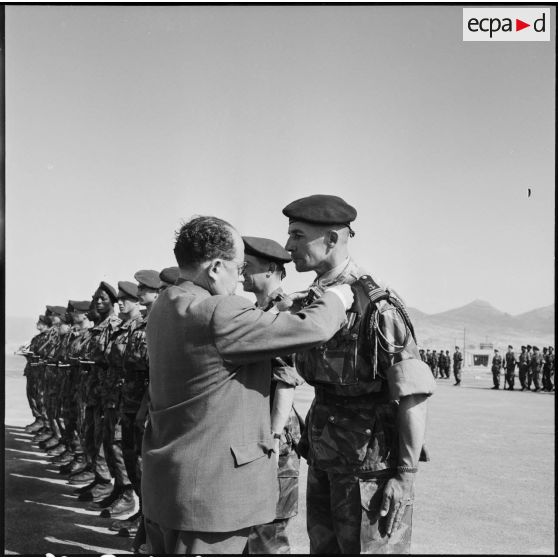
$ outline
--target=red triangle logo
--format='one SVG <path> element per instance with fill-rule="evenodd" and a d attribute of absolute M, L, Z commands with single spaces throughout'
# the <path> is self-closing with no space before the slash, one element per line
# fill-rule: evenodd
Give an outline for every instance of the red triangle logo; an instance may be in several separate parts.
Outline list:
<path fill-rule="evenodd" d="M 516 31 L 519 31 L 524 29 L 531 26 L 531 25 L 519 19 L 516 19 Z"/>

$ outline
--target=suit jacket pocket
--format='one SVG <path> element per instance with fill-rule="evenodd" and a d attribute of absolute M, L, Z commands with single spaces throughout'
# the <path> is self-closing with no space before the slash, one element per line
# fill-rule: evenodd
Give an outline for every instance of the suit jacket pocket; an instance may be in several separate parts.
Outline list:
<path fill-rule="evenodd" d="M 241 466 L 256 460 L 269 455 L 269 453 L 272 449 L 272 447 L 268 441 L 257 441 L 244 444 L 236 444 L 230 446 L 231 452 L 234 458 L 236 467 Z"/>

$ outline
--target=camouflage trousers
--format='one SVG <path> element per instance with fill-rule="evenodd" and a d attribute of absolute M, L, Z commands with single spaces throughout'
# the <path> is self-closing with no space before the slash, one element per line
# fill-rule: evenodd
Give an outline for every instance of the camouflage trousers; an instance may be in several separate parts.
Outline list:
<path fill-rule="evenodd" d="M 504 388 L 505 386 L 506 381 L 510 389 L 514 389 L 515 371 L 515 367 L 514 369 L 506 370 Z"/>
<path fill-rule="evenodd" d="M 41 414 L 36 397 L 37 387 L 36 388 L 37 378 L 34 373 L 32 368 L 29 365 L 26 375 L 26 394 L 29 406 L 33 416 L 35 419 L 42 418 Z"/>
<path fill-rule="evenodd" d="M 461 366 L 457 367 L 458 366 L 454 366 L 453 371 L 456 383 L 460 383 L 462 378 L 462 375 Z"/>
<path fill-rule="evenodd" d="M 519 381 L 522 388 L 526 388 L 527 384 L 528 368 L 524 366 L 520 366 L 519 369 Z"/>
<path fill-rule="evenodd" d="M 409 554 L 412 530 L 412 505 L 407 506 L 399 529 L 388 537 L 385 531 L 386 525 L 386 517 L 380 517 L 380 512 L 384 489 L 389 477 L 362 478 L 348 473 L 331 473 L 309 466 L 308 471 L 307 498 L 307 527 L 310 540 L 310 554 L 332 555 L 343 554 L 355 555 L 362 554 Z"/>
<path fill-rule="evenodd" d="M 290 544 L 287 533 L 287 526 L 289 518 L 283 519 L 276 519 L 270 523 L 254 526 L 250 530 L 244 553 L 250 555 L 273 554 L 290 554 Z"/>
<path fill-rule="evenodd" d="M 541 385 L 541 371 L 540 369 L 536 369 L 531 371 L 530 372 L 528 380 L 528 386 L 530 389 L 531 381 L 532 380 L 535 389 L 540 389 Z"/>
<path fill-rule="evenodd" d="M 553 372 L 554 371 L 549 368 L 545 367 L 543 370 L 542 379 L 543 390 L 551 391 L 553 388 Z"/>
<path fill-rule="evenodd" d="M 500 370 L 492 370 L 493 381 L 494 387 L 499 388 L 500 382 Z"/>

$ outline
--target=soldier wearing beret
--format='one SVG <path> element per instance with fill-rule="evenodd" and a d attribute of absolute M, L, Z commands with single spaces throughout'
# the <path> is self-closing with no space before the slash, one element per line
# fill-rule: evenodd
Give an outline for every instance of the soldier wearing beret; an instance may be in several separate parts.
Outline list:
<path fill-rule="evenodd" d="M 147 414 L 147 390 L 149 382 L 149 370 L 146 340 L 146 330 L 147 320 L 153 304 L 157 298 L 162 282 L 157 271 L 153 270 L 140 270 L 133 275 L 139 285 L 137 292 L 140 304 L 144 305 L 146 309 L 146 315 L 136 322 L 128 337 L 123 357 L 124 382 L 121 391 L 122 443 L 123 456 L 128 476 L 135 492 L 139 499 L 140 506 L 137 512 L 124 520 L 114 522 L 110 529 L 118 531 L 120 536 L 135 536 L 133 547 L 137 550 L 145 541 L 145 532 L 142 514 L 141 484 L 142 466 L 141 453 L 143 436 Z"/>
<path fill-rule="evenodd" d="M 36 433 L 40 430 L 45 427 L 45 419 L 40 410 L 38 402 L 38 374 L 36 373 L 37 367 L 33 367 L 33 363 L 37 362 L 38 358 L 36 352 L 39 346 L 43 344 L 46 338 L 48 327 L 45 316 L 41 315 L 38 319 L 36 326 L 39 333 L 32 338 L 28 347 L 23 347 L 18 351 L 25 356 L 27 362 L 23 372 L 26 379 L 26 394 L 30 409 L 35 421 L 24 428 L 27 433 Z"/>
<path fill-rule="evenodd" d="M 532 391 L 538 392 L 541 388 L 540 384 L 541 376 L 541 371 L 543 362 L 543 358 L 538 347 L 533 345 L 533 352 L 531 356 L 530 363 L 530 373 L 534 386 L 534 390 Z M 530 382 L 528 382 L 529 386 L 530 388 Z"/>
<path fill-rule="evenodd" d="M 277 503 L 275 520 L 269 523 L 252 527 L 248 539 L 246 550 L 248 554 L 290 554 L 290 544 L 287 532 L 288 519 L 298 514 L 298 480 L 300 461 L 296 447 L 300 439 L 300 425 L 299 418 L 293 406 L 295 387 L 303 383 L 293 364 L 292 356 L 272 358 L 272 376 L 270 397 L 271 415 L 271 428 L 275 446 L 275 452 L 278 457 L 278 470 L 279 498 Z M 265 311 L 277 313 L 286 297 L 280 284 L 286 274 L 284 265 L 291 261 L 290 254 L 276 242 L 265 238 L 243 236 L 246 264 L 243 287 L 245 291 L 255 293 L 257 301 L 257 306 Z"/>
<path fill-rule="evenodd" d="M 299 448 L 308 461 L 307 522 L 311 554 L 409 553 L 415 476 L 424 441 L 427 397 L 433 393 L 435 382 L 429 369 L 420 358 L 410 318 L 398 296 L 382 287 L 351 258 L 348 251 L 348 241 L 354 234 L 351 226 L 357 211 L 338 196 L 314 195 L 294 201 L 282 210 L 289 219 L 287 249 L 298 272 L 315 271 L 316 278 L 310 287 L 304 305 L 320 297 L 323 289 L 331 285 L 351 284 L 355 301 L 347 315 L 348 324 L 329 341 L 318 348 L 296 353 L 296 367 L 303 378 L 315 388 L 315 397 L 308 415 Z"/>
<path fill-rule="evenodd" d="M 122 445 L 122 421 L 121 392 L 124 381 L 124 354 L 131 331 L 141 322 L 142 318 L 139 305 L 138 288 L 135 283 L 127 281 L 119 281 L 117 297 L 120 314 L 122 320 L 111 332 L 104 353 L 106 368 L 104 374 L 100 374 L 100 392 L 103 416 L 103 444 L 107 465 L 114 480 L 114 485 L 111 490 L 110 484 L 106 486 L 107 498 L 100 501 L 96 504 L 98 508 L 102 508 L 101 517 L 114 518 L 130 515 L 134 511 L 135 503 L 132 484 L 127 472 Z"/>
<path fill-rule="evenodd" d="M 499 353 L 498 349 L 494 349 L 494 355 L 492 361 L 491 369 L 493 377 L 493 381 L 494 385 L 491 389 L 499 389 L 501 368 L 502 368 L 502 358 Z"/>
<path fill-rule="evenodd" d="M 446 350 L 446 361 L 445 376 L 448 380 L 450 376 L 451 360 L 452 360 L 450 355 L 449 350 Z"/>
<path fill-rule="evenodd" d="M 436 350 L 432 350 L 431 357 L 430 366 L 433 377 L 436 378 L 438 377 L 438 361 L 439 359 Z"/>
<path fill-rule="evenodd" d="M 507 382 L 508 390 L 514 390 L 515 368 L 517 361 L 513 350 L 513 346 L 508 345 L 508 350 L 505 355 L 504 360 L 504 364 L 506 372 L 505 377 L 505 385 Z M 506 389 L 505 386 L 504 384 L 504 389 Z"/>
<path fill-rule="evenodd" d="M 86 375 L 84 388 L 85 408 L 83 441 L 88 463 L 85 469 L 78 473 L 72 474 L 69 481 L 72 484 L 90 483 L 79 490 L 82 494 L 89 492 L 98 485 L 102 485 L 106 485 L 112 479 L 105 458 L 103 444 L 103 409 L 100 394 L 100 387 L 106 374 L 107 366 L 105 358 L 105 354 L 112 334 L 121 321 L 115 314 L 114 305 L 117 301 L 117 294 L 114 287 L 102 280 L 93 296 L 93 306 L 99 316 L 91 329 L 87 343 L 83 348 L 82 360 L 80 360 L 80 371 Z M 106 487 L 100 486 L 99 490 Z"/>
<path fill-rule="evenodd" d="M 170 286 L 174 285 L 177 280 L 178 280 L 179 276 L 179 267 L 175 266 L 165 268 L 160 272 L 159 277 L 161 281 L 161 285 L 159 291 L 161 292 Z"/>
<path fill-rule="evenodd" d="M 518 362 L 519 380 L 521 387 L 521 391 L 527 390 L 527 379 L 530 357 L 527 350 L 527 346 L 521 346 L 521 352 L 518 358 Z"/>
<path fill-rule="evenodd" d="M 62 366 L 63 382 L 61 387 L 62 401 L 62 415 L 65 431 L 65 450 L 53 459 L 53 463 L 62 466 L 67 466 L 63 471 L 70 472 L 71 467 L 69 466 L 77 455 L 84 456 L 80 438 L 80 402 L 78 398 L 81 377 L 79 367 L 79 355 L 81 346 L 84 340 L 84 334 L 93 324 L 87 317 L 91 301 L 79 301 L 69 300 L 67 310 L 72 322 L 64 358 L 66 366 Z"/>

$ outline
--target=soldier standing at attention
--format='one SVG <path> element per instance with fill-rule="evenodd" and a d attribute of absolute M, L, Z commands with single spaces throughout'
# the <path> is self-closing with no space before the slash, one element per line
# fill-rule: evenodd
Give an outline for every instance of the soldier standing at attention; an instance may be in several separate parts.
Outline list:
<path fill-rule="evenodd" d="M 531 390 L 531 386 L 533 379 L 531 364 L 532 356 L 533 354 L 531 345 L 527 345 L 527 365 L 526 386 L 527 390 Z"/>
<path fill-rule="evenodd" d="M 112 334 L 121 321 L 115 314 L 114 305 L 117 301 L 117 293 L 111 285 L 102 280 L 93 296 L 94 307 L 98 314 L 97 321 L 92 329 L 87 343 L 84 347 L 83 360 L 80 360 L 80 369 L 86 374 L 85 387 L 84 448 L 87 454 L 88 465 L 85 469 L 78 473 L 71 475 L 69 480 L 70 484 L 82 484 L 86 482 L 91 483 L 79 490 L 85 492 L 89 491 L 98 484 L 106 484 L 112 480 L 105 458 L 103 444 L 103 410 L 100 389 L 108 368 L 105 358 L 105 354 Z M 103 502 L 103 508 L 113 503 L 110 494 Z"/>
<path fill-rule="evenodd" d="M 316 276 L 301 306 L 318 299 L 326 287 L 351 283 L 355 301 L 347 315 L 348 323 L 329 341 L 314 349 L 296 352 L 296 367 L 301 376 L 316 389 L 299 447 L 300 454 L 308 460 L 307 523 L 311 554 L 410 553 L 415 477 L 425 434 L 427 397 L 434 391 L 435 383 L 427 366 L 421 361 L 408 314 L 399 299 L 392 293 L 382 288 L 353 261 L 348 252 L 348 241 L 354 234 L 351 225 L 357 211 L 338 196 L 314 195 L 291 202 L 282 211 L 289 219 L 287 249 L 298 272 L 314 271 Z"/>
<path fill-rule="evenodd" d="M 549 364 L 550 366 L 549 355 L 549 349 L 543 346 L 543 352 L 542 357 L 543 361 L 542 368 L 542 391 L 552 391 L 552 384 L 550 380 L 550 371 Z"/>
<path fill-rule="evenodd" d="M 293 406 L 295 388 L 304 382 L 293 366 L 292 357 L 277 357 L 272 360 L 272 373 L 270 399 L 271 413 L 271 429 L 275 446 L 274 450 L 278 460 L 278 468 L 277 472 L 279 492 L 275 521 L 251 527 L 246 548 L 247 554 L 290 554 L 290 544 L 286 530 L 289 519 L 298 513 L 298 480 L 300 461 L 296 448 L 300 438 L 300 429 L 299 420 Z M 290 254 L 275 241 L 263 238 L 244 236 L 244 242 L 246 267 L 243 286 L 245 291 L 255 293 L 257 300 L 257 307 L 276 314 L 281 307 L 284 294 L 280 284 L 286 274 L 284 265 L 291 261 Z"/>
<path fill-rule="evenodd" d="M 127 281 L 118 281 L 118 304 L 122 321 L 112 332 L 105 353 L 107 368 L 104 378 L 100 385 L 103 410 L 103 444 L 106 461 L 112 476 L 115 480 L 111 496 L 106 499 L 113 499 L 108 505 L 103 501 L 99 502 L 98 506 L 103 508 L 100 517 L 110 518 L 131 515 L 135 508 L 134 491 L 128 475 L 124 459 L 122 443 L 122 412 L 121 403 L 122 387 L 124 383 L 124 354 L 131 332 L 143 319 L 140 311 L 137 284 Z"/>
<path fill-rule="evenodd" d="M 35 354 L 37 349 L 46 339 L 46 332 L 48 328 L 44 315 L 40 315 L 36 325 L 37 329 L 40 332 L 32 338 L 26 351 L 22 352 L 27 361 L 24 370 L 24 375 L 26 378 L 26 394 L 30 409 L 34 418 L 34 422 L 25 427 L 25 432 L 30 433 L 35 433 L 45 426 L 45 423 L 38 406 L 37 399 L 37 376 L 34 372 L 33 362 L 37 360 Z"/>
<path fill-rule="evenodd" d="M 446 350 L 446 362 L 445 375 L 446 379 L 449 379 L 450 377 L 451 360 L 452 360 L 450 355 L 449 350 Z"/>
<path fill-rule="evenodd" d="M 530 362 L 530 370 L 534 386 L 534 390 L 532 391 L 538 392 L 541 388 L 540 383 L 542 363 L 543 363 L 543 358 L 537 346 L 533 346 L 533 353 Z"/>
<path fill-rule="evenodd" d="M 516 360 L 515 354 L 513 351 L 513 346 L 508 345 L 508 350 L 505 356 L 505 366 L 506 372 L 505 379 L 505 383 L 507 382 L 508 386 L 507 390 L 514 390 L 514 383 Z M 503 389 L 506 389 L 505 384 Z"/>
<path fill-rule="evenodd" d="M 440 350 L 438 360 L 438 375 L 442 380 L 445 376 L 444 372 L 445 366 L 445 355 L 443 351 L 444 350 Z"/>
<path fill-rule="evenodd" d="M 494 355 L 492 361 L 492 365 L 491 369 L 493 377 L 493 381 L 494 385 L 492 389 L 499 389 L 500 380 L 500 376 L 502 365 L 502 358 L 497 349 L 494 349 Z"/>
<path fill-rule="evenodd" d="M 431 361 L 430 365 L 432 374 L 436 379 L 438 376 L 438 356 L 435 349 L 434 351 L 433 349 L 431 356 Z"/>
<path fill-rule="evenodd" d="M 120 536 L 135 537 L 133 544 L 134 551 L 138 551 L 139 547 L 146 542 L 145 528 L 143 523 L 141 489 L 142 463 L 141 456 L 142 442 L 147 414 L 147 390 L 149 382 L 149 369 L 146 340 L 146 330 L 147 320 L 153 304 L 157 298 L 162 283 L 159 277 L 159 272 L 152 270 L 141 270 L 135 273 L 134 277 L 138 284 L 137 289 L 137 294 L 140 304 L 146 307 L 146 315 L 139 319 L 129 336 L 123 358 L 124 366 L 124 384 L 122 388 L 121 408 L 122 416 L 122 446 L 126 469 L 134 490 L 139 499 L 139 510 L 125 520 L 116 522 L 111 526 L 111 530 L 116 530 Z"/>
<path fill-rule="evenodd" d="M 527 377 L 529 365 L 529 357 L 526 346 L 521 346 L 521 352 L 518 358 L 519 380 L 521 387 L 521 391 L 524 391 L 527 387 Z"/>
<path fill-rule="evenodd" d="M 459 346 L 455 346 L 455 351 L 453 355 L 453 371 L 455 379 L 455 386 L 459 386 L 461 384 L 462 374 L 461 370 L 462 370 L 463 355 L 460 351 Z"/>

